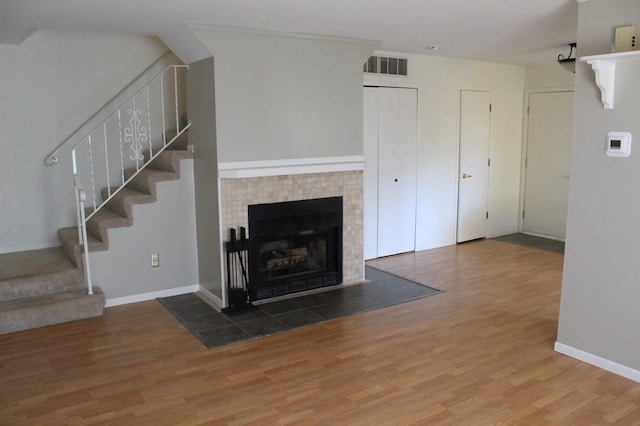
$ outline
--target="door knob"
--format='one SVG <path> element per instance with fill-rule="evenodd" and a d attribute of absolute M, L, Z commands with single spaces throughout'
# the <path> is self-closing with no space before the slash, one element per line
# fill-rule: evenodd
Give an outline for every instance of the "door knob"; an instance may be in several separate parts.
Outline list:
<path fill-rule="evenodd" d="M 464 179 L 469 178 L 473 177 L 471 176 L 473 175 L 469 175 L 465 173 L 463 173 L 461 177 Z"/>

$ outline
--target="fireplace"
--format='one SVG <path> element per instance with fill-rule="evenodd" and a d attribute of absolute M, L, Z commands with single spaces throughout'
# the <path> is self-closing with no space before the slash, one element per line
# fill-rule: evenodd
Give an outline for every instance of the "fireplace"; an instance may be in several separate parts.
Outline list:
<path fill-rule="evenodd" d="M 316 199 L 252 205 L 248 205 L 249 239 L 249 275 L 248 292 L 250 301 L 265 299 L 302 291 L 337 285 L 342 283 L 342 236 L 343 202 L 342 196 Z"/>

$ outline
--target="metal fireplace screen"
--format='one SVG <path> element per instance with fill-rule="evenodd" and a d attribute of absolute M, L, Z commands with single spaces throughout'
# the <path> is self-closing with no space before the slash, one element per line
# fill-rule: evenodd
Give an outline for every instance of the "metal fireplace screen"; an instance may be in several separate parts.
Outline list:
<path fill-rule="evenodd" d="M 249 220 L 249 299 L 253 301 L 342 283 L 342 197 L 327 198 L 268 204 L 252 205 L 248 206 Z"/>

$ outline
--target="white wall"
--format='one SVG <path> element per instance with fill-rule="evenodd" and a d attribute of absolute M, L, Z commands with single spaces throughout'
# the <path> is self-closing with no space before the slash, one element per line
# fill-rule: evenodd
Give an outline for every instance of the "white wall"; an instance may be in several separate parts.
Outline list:
<path fill-rule="evenodd" d="M 569 72 L 556 63 L 550 63 L 550 64 L 531 66 L 526 66 L 525 85 L 525 89 L 536 89 L 569 88 L 573 88 L 575 80 L 575 76 L 573 73 Z M 553 61 L 553 57 L 549 60 Z"/>
<path fill-rule="evenodd" d="M 218 161 L 222 163 L 226 162 L 362 155 L 362 106 L 361 74 L 362 66 L 375 46 L 369 43 L 259 32 L 246 32 L 225 28 L 199 26 L 193 28 L 194 33 L 211 52 L 215 59 L 215 83 Z"/>
<path fill-rule="evenodd" d="M 391 52 L 377 52 L 382 55 L 409 57 L 409 77 L 389 77 L 365 74 L 364 85 L 381 85 L 418 88 L 419 100 L 418 194 L 417 198 L 416 251 L 453 244 L 456 240 L 457 183 L 460 90 L 466 89 L 491 91 L 493 105 L 491 139 L 491 155 L 488 236 L 517 232 L 519 199 L 524 73 L 523 67 L 421 55 L 395 54 Z"/>
<path fill-rule="evenodd" d="M 113 228 L 108 230 L 109 240 L 109 250 L 90 253 L 93 282 L 102 289 L 106 296 L 109 304 L 115 299 L 124 299 L 148 293 L 157 294 L 164 291 L 193 286 L 197 289 L 198 282 L 198 265 L 196 241 L 195 205 L 193 165 L 193 160 L 182 160 L 180 164 L 181 178 L 176 180 L 157 183 L 157 201 L 149 204 L 133 205 L 133 223 L 132 227 Z M 160 267 L 151 268 L 151 253 L 159 253 Z"/>
<path fill-rule="evenodd" d="M 579 62 L 576 71 L 574 129 L 567 234 L 558 337 L 558 342 L 562 348 L 578 351 L 584 359 L 602 366 L 612 363 L 634 371 L 630 375 L 640 382 L 640 340 L 638 336 L 640 288 L 639 283 L 640 269 L 638 240 L 640 242 L 640 199 L 638 195 L 640 162 L 639 138 L 640 82 L 640 61 L 617 63 L 614 110 L 604 110 L 600 101 L 600 92 L 596 86 L 593 72 L 587 64 Z M 577 41 L 581 56 L 609 53 L 615 27 L 640 22 L 640 8 L 637 0 L 591 0 L 579 4 L 578 33 Z M 630 131 L 635 139 L 630 158 L 613 158 L 605 156 L 605 138 L 608 131 Z"/>
<path fill-rule="evenodd" d="M 0 197 L 2 204 L 0 211 L 0 252 L 10 252 L 59 245 L 56 234 L 58 228 L 73 225 L 75 221 L 72 179 L 68 149 L 60 153 L 60 163 L 52 167 L 46 167 L 43 162 L 46 155 L 141 72 L 168 50 L 157 38 L 141 36 L 39 30 L 20 45 L 0 45 L 0 162 Z"/>

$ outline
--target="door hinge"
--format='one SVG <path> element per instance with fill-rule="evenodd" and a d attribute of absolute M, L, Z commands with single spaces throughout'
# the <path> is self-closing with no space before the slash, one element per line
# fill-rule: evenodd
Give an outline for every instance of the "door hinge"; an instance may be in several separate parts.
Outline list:
<path fill-rule="evenodd" d="M 490 167 L 491 166 L 490 159 L 488 159 L 488 166 Z"/>
<path fill-rule="evenodd" d="M 523 220 L 525 217 L 525 210 L 523 210 L 522 215 Z"/>
<path fill-rule="evenodd" d="M 529 116 L 530 111 L 530 107 L 528 106 L 527 105 L 527 110 L 526 112 Z"/>
<path fill-rule="evenodd" d="M 529 166 L 528 165 L 528 160 L 526 157 L 525 162 L 525 167 Z"/>
<path fill-rule="evenodd" d="M 486 219 L 490 218 L 489 217 L 489 214 L 487 210 L 486 215 Z"/>
<path fill-rule="evenodd" d="M 489 111 L 492 112 L 492 104 L 490 104 L 489 107 Z"/>

